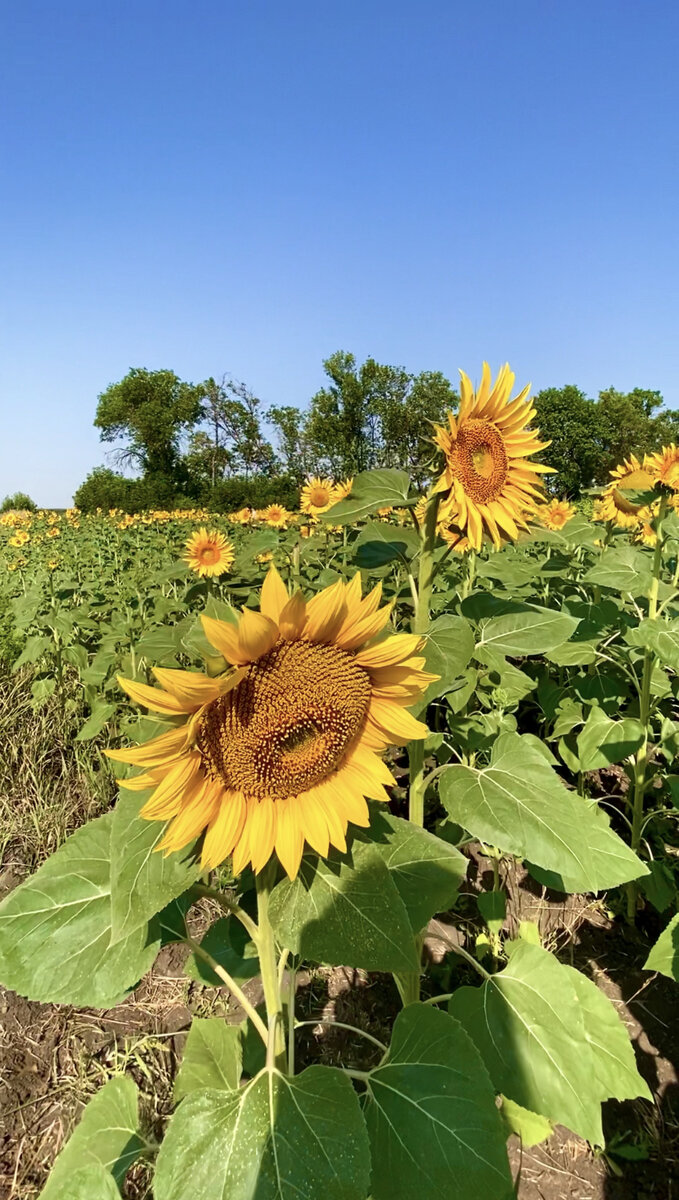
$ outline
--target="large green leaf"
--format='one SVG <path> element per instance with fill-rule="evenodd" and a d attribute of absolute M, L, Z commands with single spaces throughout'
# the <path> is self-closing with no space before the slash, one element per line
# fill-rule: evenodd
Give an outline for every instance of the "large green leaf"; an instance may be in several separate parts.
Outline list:
<path fill-rule="evenodd" d="M 304 857 L 299 875 L 295 881 L 285 879 L 276 887 L 271 897 L 270 916 L 280 942 L 304 958 L 320 962 L 348 965 L 378 971 L 413 971 L 418 969 L 419 963 L 407 910 L 378 847 L 372 843 L 355 840 L 348 854 L 343 855 L 333 852 L 327 860 L 310 855 Z"/>
<path fill-rule="evenodd" d="M 644 730 L 637 720 L 630 718 L 615 721 L 605 714 L 601 708 L 594 706 L 577 740 L 577 752 L 581 770 L 586 771 L 598 769 L 620 762 L 637 751 L 644 741 Z"/>
<path fill-rule="evenodd" d="M 639 1074 L 633 1049 L 626 1027 L 609 999 L 595 983 L 573 967 L 561 964 L 560 969 L 567 975 L 574 987 L 584 1024 L 585 1035 L 592 1056 L 593 1072 L 597 1082 L 599 1098 L 603 1101 L 612 1098 L 624 1100 L 642 1097 L 652 1101 L 653 1097 L 646 1083 Z"/>
<path fill-rule="evenodd" d="M 275 1071 L 262 1073 L 238 1092 L 211 1090 L 191 1093 L 183 1102 L 172 1119 L 158 1156 L 154 1187 L 155 1200 L 296 1200 L 364 1200 L 369 1188 L 370 1162 L 368 1139 L 357 1096 L 348 1078 L 336 1069 L 313 1065 L 295 1077 L 286 1077 Z"/>
<path fill-rule="evenodd" d="M 200 863 L 194 852 L 193 844 L 179 852 L 166 856 L 155 849 L 165 833 L 165 822 L 144 820 L 138 816 L 141 806 L 151 793 L 127 792 L 123 791 L 112 815 L 111 836 L 111 900 L 112 944 L 116 943 L 140 927 L 188 888 L 200 876 Z"/>
<path fill-rule="evenodd" d="M 176 1102 L 193 1091 L 209 1088 L 232 1091 L 238 1088 L 242 1067 L 242 1055 L 241 1032 L 238 1026 L 227 1024 L 221 1017 L 204 1018 L 194 1017 L 188 1035 L 180 1068 L 175 1082 L 174 1095 Z"/>
<path fill-rule="evenodd" d="M 77 1169 L 63 1181 L 63 1185 L 59 1192 L 52 1193 L 54 1200 L 74 1200 L 120 1200 L 120 1192 L 112 1175 L 102 1167 L 93 1165 L 88 1167 Z"/>
<path fill-rule="evenodd" d="M 361 519 L 376 512 L 380 508 L 405 506 L 410 500 L 410 479 L 405 471 L 384 469 L 362 472 L 354 476 L 350 496 L 336 504 L 323 514 L 323 519 L 334 525 L 352 524 Z"/>
<path fill-rule="evenodd" d="M 146 1146 L 139 1130 L 137 1089 L 132 1079 L 119 1075 L 107 1082 L 88 1104 L 75 1130 L 58 1156 L 39 1200 L 74 1200 L 78 1193 L 72 1189 L 73 1173 L 84 1168 L 98 1168 L 108 1173 L 110 1179 L 121 1185 L 128 1169 Z M 85 1200 L 109 1200 L 110 1189 L 81 1194 Z"/>
<path fill-rule="evenodd" d="M 606 587 L 618 592 L 627 592 L 634 596 L 647 593 L 651 580 L 650 557 L 649 553 L 631 545 L 607 548 L 597 563 L 587 571 L 583 577 L 584 582 Z"/>
<path fill-rule="evenodd" d="M 376 1200 L 439 1200 L 443 1197 L 461 1196 L 466 1200 L 508 1200 L 513 1194 L 502 1125 L 491 1084 L 477 1050 L 461 1026 L 446 1013 L 422 1004 L 412 1004 L 399 1013 L 393 1027 L 391 1045 L 385 1063 L 370 1073 L 364 1108 L 373 1157 L 372 1197 Z"/>
<path fill-rule="evenodd" d="M 645 963 L 645 969 L 659 972 L 679 982 L 679 913 L 671 920 L 653 947 Z"/>
<path fill-rule="evenodd" d="M 560 875 L 564 891 L 599 891 L 645 875 L 647 870 L 638 858 L 611 829 L 606 815 L 596 804 L 567 789 L 557 774 L 531 742 L 514 733 L 504 733 L 494 744 L 490 765 L 481 769 L 464 766 L 448 766 L 439 777 L 440 797 L 450 816 L 476 837 Z"/>
<path fill-rule="evenodd" d="M 514 946 L 508 966 L 477 988 L 465 987 L 458 989 L 449 1005 L 449 1011 L 461 1022 L 480 1052 L 496 1089 L 523 1107 L 564 1125 L 597 1145 L 603 1145 L 600 1107 L 601 1089 L 595 1075 L 579 998 L 571 978 L 554 957 L 540 947 L 519 940 Z"/>
<path fill-rule="evenodd" d="M 9 894 L 0 907 L 0 978 L 6 986 L 34 1000 L 106 1008 L 118 1003 L 152 965 L 160 943 L 158 929 L 143 925 L 111 948 L 111 889 L 109 845 L 112 814 L 107 814 L 77 830 L 28 881 Z"/>
<path fill-rule="evenodd" d="M 420 539 L 415 530 L 407 527 L 399 527 L 387 522 L 371 522 L 362 529 L 355 544 L 355 560 L 358 567 L 369 570 L 379 568 L 391 562 L 398 560 L 405 564 L 420 548 Z"/>
<path fill-rule="evenodd" d="M 571 636 L 579 623 L 578 619 L 555 610 L 531 606 L 528 611 L 507 613 L 490 619 L 481 628 L 478 645 L 491 648 L 500 654 L 512 657 L 541 654 L 560 646 Z"/>
<path fill-rule="evenodd" d="M 427 671 L 438 675 L 440 679 L 430 684 L 424 696 L 424 706 L 434 698 L 444 694 L 464 672 L 472 656 L 474 649 L 474 634 L 471 626 L 465 618 L 449 614 L 445 614 L 435 620 L 427 631 L 424 651 Z"/>
<path fill-rule="evenodd" d="M 627 643 L 632 646 L 652 650 L 663 665 L 679 672 L 679 621 L 668 622 L 660 618 L 648 618 L 641 621 L 638 626 L 629 630 L 625 636 Z"/>
<path fill-rule="evenodd" d="M 414 932 L 419 932 L 436 912 L 445 911 L 452 905 L 468 867 L 468 860 L 453 846 L 415 824 L 395 816 L 385 809 L 373 808 L 370 830 L 357 836 L 370 839 L 387 868 L 405 906 Z"/>

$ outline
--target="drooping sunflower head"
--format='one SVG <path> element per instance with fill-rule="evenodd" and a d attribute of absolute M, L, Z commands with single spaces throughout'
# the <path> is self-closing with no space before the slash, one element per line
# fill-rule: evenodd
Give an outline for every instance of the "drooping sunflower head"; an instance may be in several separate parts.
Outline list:
<path fill-rule="evenodd" d="M 285 528 L 292 518 L 292 514 L 283 506 L 278 504 L 272 504 L 258 513 L 258 516 L 267 524 L 273 528 Z"/>
<path fill-rule="evenodd" d="M 651 459 L 647 456 L 641 461 L 632 453 L 628 458 L 611 471 L 612 482 L 604 491 L 598 505 L 598 519 L 612 522 L 619 527 L 631 529 L 639 525 L 641 505 L 625 495 L 625 489 L 644 490 L 652 489 L 655 481 Z"/>
<path fill-rule="evenodd" d="M 540 475 L 553 469 L 528 460 L 529 456 L 545 448 L 549 443 L 540 441 L 538 433 L 530 427 L 536 412 L 528 399 L 529 385 L 514 400 L 510 399 L 515 377 L 507 364 L 501 368 L 493 385 L 489 365 L 484 362 L 481 383 L 476 392 L 466 373 L 461 372 L 461 399 L 458 414 L 448 413 L 448 428 L 436 426 L 434 440 L 445 456 L 445 468 L 436 485 L 436 490 L 446 494 L 441 507 L 447 520 L 462 529 L 475 549 L 480 549 L 484 530 L 498 548 L 504 538 L 518 539 L 519 527 L 526 527 L 526 517 L 543 497 Z"/>
<path fill-rule="evenodd" d="M 576 506 L 566 500 L 560 500 L 555 498 L 548 503 L 539 507 L 536 512 L 537 517 L 546 528 L 555 531 L 561 530 L 576 513 Z"/>
<path fill-rule="evenodd" d="M 153 711 L 186 718 L 185 723 L 134 749 L 109 752 L 110 757 L 145 768 L 142 775 L 121 782 L 122 787 L 154 791 L 141 810 L 142 817 L 170 822 L 160 847 L 168 852 L 180 849 L 203 832 L 202 864 L 207 870 L 233 854 L 233 871 L 239 874 L 249 862 L 259 872 L 275 852 L 291 879 L 297 874 L 305 842 L 324 857 L 330 845 L 345 850 L 347 825 L 368 826 L 366 797 L 387 801 L 386 787 L 395 781 L 379 755 L 388 746 L 426 737 L 427 727 L 407 712 L 435 677 L 425 672 L 419 635 L 401 634 L 380 637 L 390 617 L 390 605 L 380 608 L 381 584 L 363 599 L 359 574 L 350 584 L 336 583 L 306 602 L 299 591 L 291 597 L 273 566 L 262 587 L 260 612 L 245 609 L 235 625 L 203 616 L 206 638 L 234 669 L 217 679 L 195 672 L 155 669 L 160 688 L 120 680 L 132 699 Z"/>
<path fill-rule="evenodd" d="M 232 544 L 218 531 L 213 529 L 208 531 L 204 526 L 191 535 L 185 545 L 186 553 L 184 560 L 193 571 L 202 577 L 209 577 L 218 576 L 229 570 L 234 560 L 234 552 Z"/>
<path fill-rule="evenodd" d="M 311 477 L 303 487 L 301 493 L 300 506 L 302 511 L 317 516 L 326 511 L 337 502 L 339 498 L 335 485 L 330 478 Z"/>
<path fill-rule="evenodd" d="M 665 446 L 659 451 L 647 457 L 646 461 L 654 480 L 670 488 L 675 492 L 679 492 L 679 446 L 671 442 L 670 446 Z"/>

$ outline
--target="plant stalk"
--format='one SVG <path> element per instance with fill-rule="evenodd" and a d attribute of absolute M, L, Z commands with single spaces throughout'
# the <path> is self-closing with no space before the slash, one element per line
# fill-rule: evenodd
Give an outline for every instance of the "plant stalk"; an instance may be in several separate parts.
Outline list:
<path fill-rule="evenodd" d="M 286 1072 L 286 1050 L 282 1003 L 275 940 L 269 916 L 269 903 L 276 877 L 276 861 L 273 857 L 256 877 L 256 883 L 258 910 L 258 942 L 261 978 L 263 987 L 270 1035 L 269 1039 L 274 1065 L 281 1071 Z"/>

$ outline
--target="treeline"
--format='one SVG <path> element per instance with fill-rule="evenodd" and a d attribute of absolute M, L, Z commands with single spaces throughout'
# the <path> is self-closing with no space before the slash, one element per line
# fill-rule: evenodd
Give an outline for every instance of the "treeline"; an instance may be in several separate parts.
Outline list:
<path fill-rule="evenodd" d="M 96 468 L 75 493 L 74 502 L 82 510 L 116 507 L 131 512 L 144 509 L 198 506 L 227 511 L 247 505 L 261 507 L 275 500 L 295 508 L 301 481 L 310 474 L 328 474 L 338 480 L 375 467 L 402 467 L 422 489 L 432 474 L 434 458 L 430 423 L 443 421 L 448 410 L 457 408 L 458 396 L 450 381 L 440 372 L 411 373 L 369 358 L 359 366 L 352 354 L 339 351 L 323 362 L 327 382 L 305 408 L 275 405 L 266 409 L 246 385 L 226 376 L 196 385 L 180 380 L 173 371 L 135 368 L 100 394 L 94 423 L 103 441 L 113 445 L 117 468 L 135 468 L 137 478 L 109 468 Z M 552 484 L 557 493 L 575 498 L 583 489 L 608 480 L 608 471 L 632 451 L 644 453 L 679 438 L 679 413 L 664 409 L 661 393 L 639 389 L 624 394 L 610 387 L 593 400 L 574 385 L 545 389 L 536 395 L 537 425 L 551 445 L 540 457 L 559 472 Z"/>

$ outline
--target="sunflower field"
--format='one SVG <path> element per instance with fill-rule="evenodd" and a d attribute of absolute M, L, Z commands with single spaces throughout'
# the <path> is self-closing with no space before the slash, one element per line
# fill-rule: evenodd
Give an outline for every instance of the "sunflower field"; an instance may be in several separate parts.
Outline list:
<path fill-rule="evenodd" d="M 655 1098 L 614 999 L 579 948 L 589 928 L 623 946 L 630 971 L 679 981 L 679 774 L 673 773 L 679 734 L 679 447 L 621 463 L 588 512 L 548 491 L 534 409 L 507 366 L 493 379 L 486 365 L 477 390 L 462 373 L 459 410 L 434 431 L 430 486 L 420 494 L 402 470 L 370 470 L 342 482 L 310 478 L 295 514 L 276 504 L 260 512 L 10 513 L 0 517 L 0 650 L 8 678 L 21 681 L 33 714 L 55 712 L 77 729 L 67 753 L 87 756 L 92 782 L 120 795 L 91 820 L 69 823 L 0 904 L 0 981 L 9 992 L 43 1005 L 93 1010 L 121 1008 L 170 947 L 200 996 L 183 1027 L 166 1110 L 150 1104 L 148 1078 L 130 1064 L 109 1071 L 60 1146 L 39 1193 L 46 1200 L 111 1200 L 152 1195 L 157 1200 L 505 1200 L 522 1194 L 522 1155 L 565 1132 L 614 1176 L 656 1154 L 653 1143 L 601 1116 L 633 1101 L 650 1129 Z M 315 990 L 341 969 L 356 996 L 342 1007 L 317 1001 Z"/>

